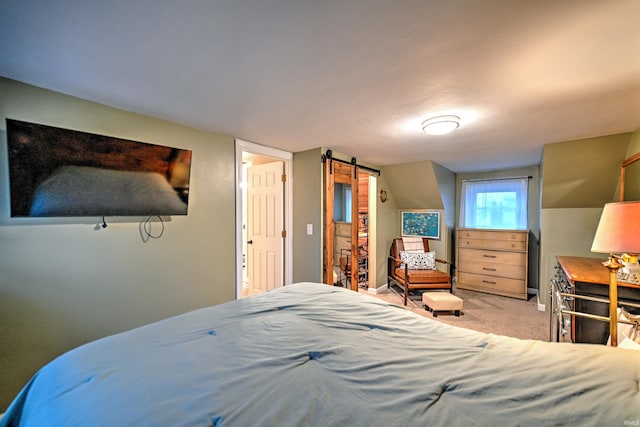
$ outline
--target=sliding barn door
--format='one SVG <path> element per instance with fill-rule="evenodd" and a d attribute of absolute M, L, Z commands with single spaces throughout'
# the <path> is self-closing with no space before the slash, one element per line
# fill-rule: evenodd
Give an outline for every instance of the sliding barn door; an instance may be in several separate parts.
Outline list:
<path fill-rule="evenodd" d="M 324 282 L 328 284 L 335 284 L 334 271 L 340 269 L 335 256 L 335 193 L 336 184 L 350 185 L 351 191 L 351 203 L 350 207 L 351 213 L 350 262 L 350 270 L 349 285 L 351 290 L 358 291 L 358 169 L 353 165 L 330 160 L 324 163 L 324 174 L 325 192 L 324 196 L 325 208 L 324 214 L 325 219 L 324 260 Z"/>

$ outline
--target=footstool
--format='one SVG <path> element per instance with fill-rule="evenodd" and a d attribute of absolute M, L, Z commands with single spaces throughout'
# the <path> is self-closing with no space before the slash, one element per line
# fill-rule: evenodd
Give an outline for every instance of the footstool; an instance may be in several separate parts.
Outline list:
<path fill-rule="evenodd" d="M 432 311 L 434 317 L 437 317 L 437 312 L 442 311 L 454 311 L 455 316 L 459 317 L 461 309 L 463 308 L 463 300 L 449 292 L 424 292 L 422 295 L 422 300 L 425 305 L 425 309 Z"/>

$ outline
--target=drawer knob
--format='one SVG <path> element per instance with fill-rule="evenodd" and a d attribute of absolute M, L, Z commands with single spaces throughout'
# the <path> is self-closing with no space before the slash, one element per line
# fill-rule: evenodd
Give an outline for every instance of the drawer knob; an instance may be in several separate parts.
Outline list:
<path fill-rule="evenodd" d="M 483 270 L 490 271 L 491 271 L 495 272 L 496 270 L 495 268 L 491 268 L 483 267 Z"/>
<path fill-rule="evenodd" d="M 489 255 L 483 254 L 483 257 L 490 258 L 495 258 L 498 256 L 494 255 Z"/>
<path fill-rule="evenodd" d="M 493 281 L 482 280 L 483 283 L 495 285 L 497 283 Z"/>

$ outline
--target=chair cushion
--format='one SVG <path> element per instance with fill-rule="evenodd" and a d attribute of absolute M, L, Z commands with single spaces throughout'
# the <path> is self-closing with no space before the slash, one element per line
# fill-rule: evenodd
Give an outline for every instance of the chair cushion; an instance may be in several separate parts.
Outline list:
<path fill-rule="evenodd" d="M 424 247 L 424 243 L 423 238 L 419 237 L 402 237 L 403 249 L 400 250 L 415 252 L 425 252 Z"/>
<path fill-rule="evenodd" d="M 437 270 L 408 270 L 408 281 L 410 285 L 419 284 L 436 284 L 445 285 L 450 283 L 450 275 L 444 272 Z M 405 276 L 405 271 L 403 267 L 395 269 L 395 274 L 399 279 L 404 280 Z"/>
<path fill-rule="evenodd" d="M 424 270 L 435 270 L 436 267 L 435 262 L 435 251 L 421 253 L 408 251 L 400 251 L 400 257 L 403 263 L 406 263 L 409 269 Z"/>

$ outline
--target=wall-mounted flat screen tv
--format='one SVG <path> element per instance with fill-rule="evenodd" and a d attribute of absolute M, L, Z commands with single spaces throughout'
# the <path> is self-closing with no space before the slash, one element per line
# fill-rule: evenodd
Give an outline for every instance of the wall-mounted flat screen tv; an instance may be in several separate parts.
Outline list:
<path fill-rule="evenodd" d="M 188 209 L 191 160 L 192 151 L 88 133 L 10 119 L 6 119 L 10 191 L 10 208 L 12 217 L 152 216 L 186 215 Z"/>

